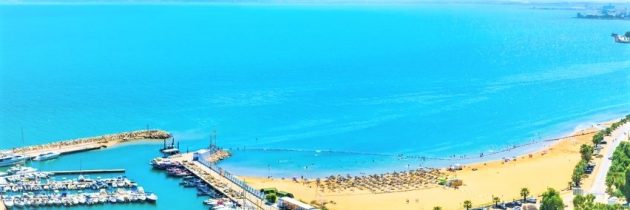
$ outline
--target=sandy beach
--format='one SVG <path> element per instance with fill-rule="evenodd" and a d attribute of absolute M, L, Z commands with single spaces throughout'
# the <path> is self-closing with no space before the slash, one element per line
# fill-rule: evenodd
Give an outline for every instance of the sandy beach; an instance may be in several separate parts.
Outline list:
<path fill-rule="evenodd" d="M 306 184 L 289 179 L 250 177 L 241 177 L 252 186 L 259 188 L 273 187 L 293 193 L 298 198 L 309 203 L 315 200 L 328 203 L 326 207 L 339 210 L 352 209 L 431 209 L 436 206 L 440 206 L 446 209 L 463 209 L 462 205 L 463 201 L 468 200 L 472 201 L 473 207 L 491 203 L 493 196 L 497 196 L 503 201 L 509 201 L 520 198 L 520 189 L 524 187 L 528 188 L 532 195 L 539 196 L 549 187 L 561 190 L 564 195 L 571 195 L 568 186 L 573 169 L 580 159 L 579 151 L 580 145 L 591 142 L 593 134 L 579 136 L 563 139 L 534 153 L 526 154 L 508 162 L 502 161 L 494 161 L 465 165 L 462 170 L 453 172 L 442 169 L 450 178 L 454 177 L 463 180 L 463 185 L 457 189 L 428 183 L 425 188 L 396 192 L 375 193 L 364 190 L 359 190 L 338 192 L 322 191 L 320 187 L 316 192 L 316 185 L 312 182 Z M 589 189 L 593 181 L 593 176 L 583 180 L 583 188 Z M 575 131 L 574 134 L 586 133 L 596 131 L 595 127 L 582 130 Z M 601 157 L 594 160 L 600 161 Z"/>

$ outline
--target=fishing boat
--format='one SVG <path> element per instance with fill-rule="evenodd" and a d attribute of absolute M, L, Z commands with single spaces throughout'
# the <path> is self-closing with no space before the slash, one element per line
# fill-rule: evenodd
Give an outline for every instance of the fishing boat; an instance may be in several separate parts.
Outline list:
<path fill-rule="evenodd" d="M 183 187 L 188 188 L 196 187 L 197 185 L 202 183 L 203 182 L 199 179 L 192 179 L 188 180 L 184 180 L 180 183 Z"/>
<path fill-rule="evenodd" d="M 189 171 L 183 168 L 177 167 L 169 167 L 171 168 L 167 168 L 167 175 L 171 176 L 180 177 L 189 176 L 192 174 Z"/>
<path fill-rule="evenodd" d="M 46 152 L 48 153 L 44 153 L 40 154 L 33 158 L 33 160 L 38 161 L 43 161 L 52 159 L 56 158 L 61 154 L 58 152 Z"/>
<path fill-rule="evenodd" d="M 0 167 L 8 166 L 17 164 L 24 163 L 28 158 L 27 156 L 9 153 L 8 153 L 1 156 L 0 157 Z"/>
<path fill-rule="evenodd" d="M 226 204 L 229 205 L 233 205 L 231 201 L 229 199 L 225 198 L 210 198 L 206 200 L 203 203 L 207 205 L 214 206 L 218 206 L 222 205 L 225 206 Z"/>

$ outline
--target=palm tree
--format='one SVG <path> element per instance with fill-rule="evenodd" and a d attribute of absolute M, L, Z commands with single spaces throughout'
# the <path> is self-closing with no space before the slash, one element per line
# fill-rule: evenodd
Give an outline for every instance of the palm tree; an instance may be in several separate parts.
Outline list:
<path fill-rule="evenodd" d="M 520 194 L 523 198 L 523 203 L 526 199 L 526 198 L 530 193 L 528 189 L 529 188 L 522 188 L 520 192 Z"/>
<path fill-rule="evenodd" d="M 493 203 L 495 203 L 495 207 L 499 205 L 497 204 L 501 201 L 499 197 L 493 197 Z"/>
<path fill-rule="evenodd" d="M 442 207 L 438 206 L 436 206 L 432 208 L 434 209 L 432 210 L 442 210 Z"/>
<path fill-rule="evenodd" d="M 466 210 L 470 210 L 468 209 L 472 208 L 472 202 L 470 200 L 466 200 L 467 201 L 464 201 L 463 206 Z"/>

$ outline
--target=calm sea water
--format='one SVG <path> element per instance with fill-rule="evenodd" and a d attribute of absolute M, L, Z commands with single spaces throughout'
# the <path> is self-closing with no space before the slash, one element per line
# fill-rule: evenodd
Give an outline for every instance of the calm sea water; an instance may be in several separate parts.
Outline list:
<path fill-rule="evenodd" d="M 423 5 L 387 6 L 217 5 L 4 5 L 0 6 L 0 149 L 151 127 L 172 131 L 184 150 L 207 146 L 211 130 L 217 130 L 218 145 L 234 150 L 234 157 L 221 164 L 238 175 L 321 176 L 336 173 L 363 173 L 441 164 L 367 154 L 312 152 L 318 150 L 328 150 L 386 154 L 412 154 L 433 157 L 446 157 L 456 154 L 476 155 L 542 138 L 558 136 L 601 120 L 610 119 L 630 112 L 630 46 L 613 43 L 610 33 L 630 30 L 629 21 L 595 21 L 574 19 L 575 12 L 535 10 L 519 6 Z M 138 144 L 67 156 L 35 165 L 43 169 L 126 168 L 128 176 L 160 196 L 159 209 L 203 208 L 194 191 L 180 188 L 176 181 L 149 169 L 148 160 L 158 155 L 159 144 Z M 156 208 L 152 205 L 99 207 L 105 209 Z M 261 151 L 260 148 L 294 149 L 303 151 Z"/>

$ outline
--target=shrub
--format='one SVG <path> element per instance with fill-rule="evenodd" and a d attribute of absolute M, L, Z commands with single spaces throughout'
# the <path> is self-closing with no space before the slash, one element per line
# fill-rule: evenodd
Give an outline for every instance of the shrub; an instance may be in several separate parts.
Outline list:
<path fill-rule="evenodd" d="M 277 197 L 275 193 L 271 193 L 269 194 L 268 194 L 265 196 L 266 200 L 270 203 L 275 203 L 277 199 Z"/>

